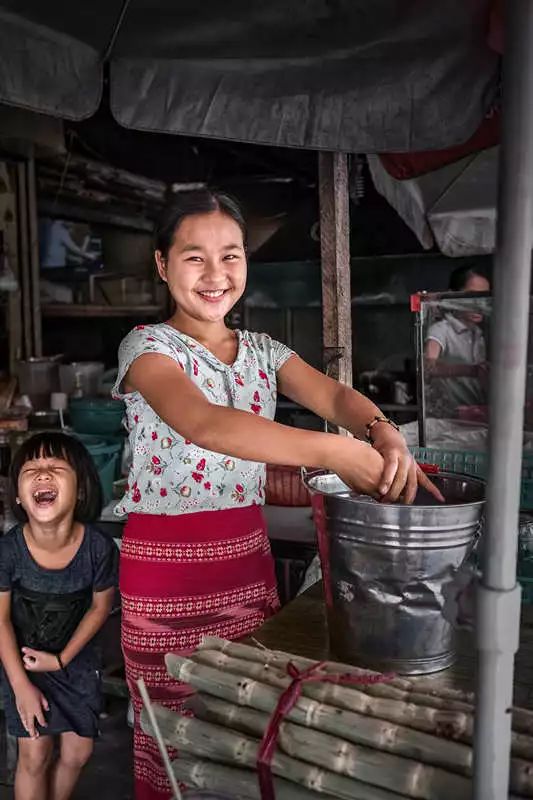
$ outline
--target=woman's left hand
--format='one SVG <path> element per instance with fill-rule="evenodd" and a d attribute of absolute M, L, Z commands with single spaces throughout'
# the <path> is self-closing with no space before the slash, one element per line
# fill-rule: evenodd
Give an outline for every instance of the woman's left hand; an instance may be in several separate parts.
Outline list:
<path fill-rule="evenodd" d="M 57 656 L 47 652 L 35 650 L 28 647 L 22 647 L 22 653 L 24 666 L 27 671 L 34 672 L 49 672 L 58 671 L 60 668 Z"/>
<path fill-rule="evenodd" d="M 380 454 L 385 462 L 379 489 L 383 503 L 391 503 L 401 501 L 406 504 L 412 504 L 416 497 L 418 486 L 422 487 L 432 494 L 439 502 L 444 502 L 444 498 L 438 489 L 424 473 L 416 463 L 408 448 L 403 436 L 386 422 L 374 426 L 372 431 L 373 441 L 373 446 Z"/>

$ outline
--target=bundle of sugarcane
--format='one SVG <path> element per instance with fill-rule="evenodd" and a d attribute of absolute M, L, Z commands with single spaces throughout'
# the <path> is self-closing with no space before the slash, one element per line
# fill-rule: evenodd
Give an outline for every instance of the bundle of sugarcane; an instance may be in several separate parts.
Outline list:
<path fill-rule="evenodd" d="M 374 683 L 368 672 L 344 665 L 326 664 L 326 674 L 349 673 L 362 682 L 354 686 L 316 680 L 301 683 L 301 695 L 282 721 L 271 765 L 277 800 L 315 800 L 320 795 L 357 800 L 399 800 L 409 798 L 425 800 L 467 800 L 471 795 L 473 710 L 471 697 L 449 689 L 440 698 L 433 687 L 414 688 L 413 683 L 397 677 L 386 683 Z M 171 655 L 166 658 L 168 673 L 198 690 L 191 707 L 195 717 L 184 717 L 157 706 L 156 713 L 165 741 L 187 756 L 174 762 L 175 776 L 195 786 L 237 792 L 239 797 L 260 799 L 260 792 L 255 772 L 261 740 L 281 695 L 293 680 L 287 670 L 290 662 L 298 669 L 306 669 L 314 663 L 294 656 L 207 637 L 200 648 L 189 658 Z M 513 732 L 513 755 L 510 778 L 512 792 L 524 797 L 533 797 L 533 736 L 528 735 L 533 714 L 519 709 L 513 718 L 520 728 Z M 150 733 L 149 723 L 143 716 L 143 726 Z"/>
<path fill-rule="evenodd" d="M 319 683 L 305 684 L 303 691 L 305 695 L 330 705 L 396 722 L 408 727 L 471 744 L 473 740 L 474 714 L 474 695 L 460 690 L 437 686 L 429 680 L 416 682 L 397 676 L 385 682 L 373 682 L 349 689 L 335 684 Z M 196 661 L 259 680 L 279 688 L 286 688 L 290 682 L 287 669 L 289 662 L 303 671 L 315 663 L 310 660 L 278 651 L 266 650 L 213 637 L 204 637 L 202 644 L 193 657 Z M 533 712 L 522 708 L 512 708 L 512 751 L 515 756 L 533 761 Z M 328 661 L 324 666 L 326 673 L 349 674 L 359 677 L 379 675 L 373 671 Z"/>

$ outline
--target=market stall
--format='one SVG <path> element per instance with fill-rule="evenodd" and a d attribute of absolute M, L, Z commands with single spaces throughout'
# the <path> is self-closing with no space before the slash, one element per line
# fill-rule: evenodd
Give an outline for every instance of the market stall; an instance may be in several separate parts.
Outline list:
<path fill-rule="evenodd" d="M 473 795 L 480 800 L 500 800 L 508 794 L 511 745 L 511 716 L 514 656 L 519 644 L 520 590 L 516 581 L 517 529 L 521 473 L 521 456 L 528 329 L 531 239 L 531 188 L 529 184 L 533 155 L 533 119 L 528 100 L 529 89 L 533 82 L 533 58 L 529 45 L 533 32 L 533 8 L 530 3 L 518 0 L 510 8 L 507 31 L 508 53 L 504 75 L 504 121 L 499 196 L 499 228 L 495 264 L 493 343 L 495 362 L 491 378 L 491 433 L 487 523 L 482 575 L 478 590 L 478 610 L 476 637 L 479 658 L 477 680 Z M 173 674 L 189 678 L 194 674 L 194 667 L 182 669 L 177 663 Z M 239 702 L 248 704 L 243 697 Z"/>
<path fill-rule="evenodd" d="M 172 94 L 174 59 L 135 60 L 130 57 L 144 31 L 140 18 L 134 17 L 111 68 L 113 106 L 120 121 L 135 127 L 241 138 L 332 150 L 367 150 L 434 146 L 464 139 L 480 121 L 486 96 L 497 89 L 497 57 L 487 49 L 481 23 L 487 9 L 480 4 L 473 12 L 458 2 L 455 15 L 428 11 L 422 27 L 434 31 L 428 39 L 424 68 L 413 72 L 425 76 L 419 88 L 418 119 L 412 108 L 413 91 L 406 74 L 393 63 L 378 82 L 370 70 L 359 91 L 332 114 L 327 96 L 324 105 L 316 99 L 301 115 L 293 104 L 301 76 L 297 67 L 291 76 L 289 98 L 276 95 L 280 115 L 272 116 L 273 85 L 265 80 L 265 96 L 260 98 L 255 114 L 247 114 L 250 92 L 236 92 L 232 80 L 221 80 L 220 63 L 209 64 L 200 87 L 206 103 L 187 119 L 191 96 L 183 90 L 196 66 L 182 60 L 181 91 Z M 504 90 L 504 105 L 493 331 L 493 346 L 496 356 L 491 377 L 491 436 L 485 561 L 479 590 L 477 712 L 474 758 L 474 792 L 478 800 L 500 800 L 508 794 L 511 730 L 510 714 L 514 654 L 518 646 L 520 592 L 515 580 L 529 299 L 532 195 L 529 180 L 533 165 L 533 114 L 528 98 L 533 79 L 533 55 L 529 47 L 533 34 L 533 9 L 530 0 L 516 0 L 510 7 Z M 78 25 L 72 17 L 60 33 L 54 29 L 57 9 L 46 20 L 35 4 L 26 3 L 26 15 L 3 11 L 4 56 L 19 79 L 2 88 L 4 101 L 77 117 L 92 113 L 98 101 L 103 73 L 102 63 L 109 61 L 126 18 L 129 4 L 107 9 L 105 34 L 89 26 L 89 42 L 75 38 Z M 321 232 L 325 265 L 325 345 L 328 364 L 340 378 L 350 379 L 349 346 L 342 338 L 349 334 L 350 303 L 346 293 L 348 258 L 346 215 L 346 157 L 330 153 L 321 157 L 323 226 Z M 439 70 L 428 68 L 435 60 L 429 50 L 444 41 L 443 28 L 462 14 L 464 24 L 450 33 L 467 48 L 450 69 L 446 55 Z M 40 98 L 28 77 L 37 71 L 19 62 L 21 51 L 8 47 L 22 30 L 39 62 L 51 67 L 43 77 Z M 454 76 L 461 86 L 466 64 L 474 71 L 468 107 L 458 115 L 451 112 L 459 90 L 457 83 L 442 80 Z M 327 75 L 332 86 L 351 70 L 335 69 L 334 57 Z M 154 109 L 152 97 L 180 96 L 179 104 L 165 103 Z M 379 46 L 385 35 L 372 38 L 376 64 L 384 63 Z M 226 129 L 228 106 L 234 119 L 246 121 L 246 126 Z M 427 108 L 436 97 L 435 85 L 445 83 L 443 102 Z M 65 78 L 62 86 L 56 85 L 57 61 L 76 68 L 58 70 Z M 264 65 L 258 63 L 247 87 L 255 87 Z M 405 24 L 403 44 L 411 45 L 412 24 Z M 278 119 L 289 120 L 295 115 L 298 125 L 278 127 Z M 305 78 L 323 68 L 319 58 Z M 26 254 L 25 270 L 30 275 L 32 252 Z M 367 105 L 374 105 L 370 123 L 364 116 Z M 212 88 L 226 84 L 228 92 L 217 95 Z M 35 333 L 27 322 L 28 348 Z M 285 82 L 287 65 L 282 65 L 284 80 L 275 82 L 277 89 Z M 155 87 L 156 91 L 139 92 L 139 85 Z M 475 47 L 469 50 L 473 30 L 477 31 Z M 49 37 L 42 37 L 42 24 L 48 25 Z M 349 131 L 366 134 L 356 139 L 347 135 Z M 31 301 L 31 292 L 26 286 L 26 308 Z M 364 104 L 369 92 L 377 102 Z M 84 92 L 80 92 L 80 76 L 84 76 Z M 354 125 L 352 114 L 363 114 Z M 340 24 L 333 39 L 339 43 Z M 396 90 L 401 98 L 390 102 Z M 336 124 L 349 118 L 349 125 Z"/>

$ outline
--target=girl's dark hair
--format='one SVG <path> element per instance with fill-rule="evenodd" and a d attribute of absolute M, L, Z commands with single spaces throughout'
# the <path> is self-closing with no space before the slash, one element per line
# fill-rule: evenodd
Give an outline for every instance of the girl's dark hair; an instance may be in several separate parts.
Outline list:
<path fill-rule="evenodd" d="M 471 263 L 467 263 L 452 272 L 449 279 L 449 291 L 460 292 L 464 290 L 466 284 L 470 278 L 476 276 L 485 278 L 490 281 L 489 273 L 485 268 Z"/>
<path fill-rule="evenodd" d="M 206 188 L 197 190 L 179 193 L 163 211 L 156 227 L 155 238 L 155 249 L 160 251 L 164 259 L 168 258 L 169 251 L 172 246 L 175 234 L 180 225 L 187 216 L 209 213 L 217 211 L 227 215 L 237 223 L 242 233 L 244 243 L 246 248 L 247 230 L 243 214 L 237 202 L 230 195 Z"/>
<path fill-rule="evenodd" d="M 18 495 L 18 484 L 20 473 L 25 463 L 41 457 L 65 460 L 73 469 L 76 475 L 78 499 L 74 511 L 74 520 L 83 523 L 95 522 L 100 515 L 103 503 L 102 489 L 94 461 L 85 447 L 77 438 L 58 432 L 43 432 L 34 435 L 25 441 L 16 452 L 11 463 L 9 481 L 9 501 L 13 513 L 19 522 L 26 522 L 29 518 L 20 504 L 16 502 Z"/>

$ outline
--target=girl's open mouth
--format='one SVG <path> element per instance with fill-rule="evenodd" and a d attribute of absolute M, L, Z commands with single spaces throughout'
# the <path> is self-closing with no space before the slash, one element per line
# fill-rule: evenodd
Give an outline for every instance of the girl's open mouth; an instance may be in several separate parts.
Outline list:
<path fill-rule="evenodd" d="M 41 488 L 33 492 L 33 498 L 35 503 L 40 507 L 45 507 L 53 504 L 57 498 L 58 494 L 57 490 L 52 488 Z"/>

